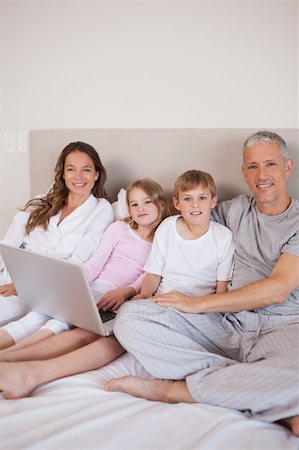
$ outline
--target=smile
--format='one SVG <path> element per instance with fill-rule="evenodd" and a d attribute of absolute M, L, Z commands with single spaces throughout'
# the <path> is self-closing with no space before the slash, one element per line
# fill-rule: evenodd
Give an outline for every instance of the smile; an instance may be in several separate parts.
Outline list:
<path fill-rule="evenodd" d="M 266 183 L 268 184 L 257 184 L 256 187 L 260 189 L 266 189 L 272 186 L 274 184 L 270 183 Z"/>

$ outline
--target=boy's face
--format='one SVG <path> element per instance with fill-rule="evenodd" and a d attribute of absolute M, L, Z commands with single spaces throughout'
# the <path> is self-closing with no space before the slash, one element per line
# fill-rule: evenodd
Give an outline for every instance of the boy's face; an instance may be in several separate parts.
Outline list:
<path fill-rule="evenodd" d="M 197 225 L 206 225 L 209 223 L 211 210 L 217 203 L 217 197 L 212 195 L 208 188 L 204 188 L 200 185 L 187 191 L 179 192 L 178 199 L 173 197 L 173 202 L 175 207 L 181 214 L 184 219 L 188 224 L 196 226 Z"/>

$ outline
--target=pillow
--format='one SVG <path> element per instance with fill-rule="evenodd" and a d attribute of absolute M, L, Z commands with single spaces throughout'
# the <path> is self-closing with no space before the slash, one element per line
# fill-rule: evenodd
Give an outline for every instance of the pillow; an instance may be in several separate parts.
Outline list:
<path fill-rule="evenodd" d="M 115 220 L 122 220 L 127 217 L 129 216 L 129 211 L 127 206 L 126 195 L 126 190 L 122 188 L 121 188 L 117 196 L 117 201 L 115 201 L 112 205 L 114 213 L 114 216 Z"/>

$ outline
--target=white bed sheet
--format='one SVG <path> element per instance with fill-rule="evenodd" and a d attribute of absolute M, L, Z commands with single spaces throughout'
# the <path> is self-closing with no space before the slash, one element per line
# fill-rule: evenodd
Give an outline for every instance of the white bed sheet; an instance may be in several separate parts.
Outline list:
<path fill-rule="evenodd" d="M 42 385 L 28 398 L 13 400 L 0 399 L 0 450 L 69 450 L 118 449 L 139 450 L 143 449 L 196 450 L 241 450 L 246 449 L 299 450 L 299 438 L 295 438 L 290 431 L 281 426 L 247 419 L 243 414 L 222 408 L 196 404 L 179 404 L 171 405 L 139 399 L 129 395 L 120 393 L 108 393 L 103 390 L 103 383 L 113 377 L 129 374 L 146 375 L 143 369 L 132 356 L 126 354 L 104 368 L 61 379 Z"/>

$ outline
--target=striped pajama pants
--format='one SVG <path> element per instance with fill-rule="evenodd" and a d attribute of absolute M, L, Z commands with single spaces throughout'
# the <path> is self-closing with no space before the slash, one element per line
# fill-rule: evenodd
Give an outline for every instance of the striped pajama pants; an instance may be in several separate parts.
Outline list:
<path fill-rule="evenodd" d="M 255 419 L 271 422 L 299 414 L 299 315 L 287 315 L 283 316 L 263 314 L 254 312 L 189 314 L 180 312 L 172 308 L 161 307 L 151 300 L 140 300 L 125 303 L 119 310 L 114 328 L 115 335 L 123 347 L 135 357 L 153 378 L 178 380 L 185 379 L 191 396 L 196 402 L 209 404 L 238 410 Z"/>

